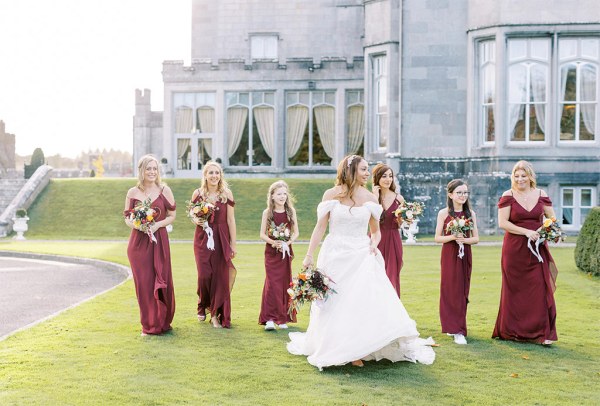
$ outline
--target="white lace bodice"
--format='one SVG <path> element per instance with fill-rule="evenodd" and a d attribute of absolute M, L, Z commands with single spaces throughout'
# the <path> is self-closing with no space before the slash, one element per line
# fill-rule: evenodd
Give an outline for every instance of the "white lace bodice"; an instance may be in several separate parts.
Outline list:
<path fill-rule="evenodd" d="M 376 219 L 379 219 L 383 209 L 379 204 L 372 202 L 367 202 L 360 206 L 356 206 L 352 207 L 341 204 L 338 200 L 328 200 L 320 203 L 317 208 L 318 220 L 330 212 L 329 225 L 329 235 L 336 236 L 340 236 L 348 238 L 357 237 L 364 237 L 367 231 L 369 220 L 371 216 Z"/>

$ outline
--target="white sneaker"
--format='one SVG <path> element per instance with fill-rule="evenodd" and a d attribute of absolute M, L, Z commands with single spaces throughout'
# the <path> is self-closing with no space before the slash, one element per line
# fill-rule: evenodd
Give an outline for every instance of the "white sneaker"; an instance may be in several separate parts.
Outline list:
<path fill-rule="evenodd" d="M 457 344 L 462 345 L 466 345 L 467 343 L 467 341 L 464 335 L 462 334 L 454 334 L 454 342 Z"/>
<path fill-rule="evenodd" d="M 280 324 L 278 325 L 279 329 L 288 329 L 288 328 L 287 324 L 283 323 L 285 324 Z"/>
<path fill-rule="evenodd" d="M 275 330 L 275 323 L 273 321 L 269 320 L 266 324 L 264 328 L 266 331 L 270 331 Z"/>

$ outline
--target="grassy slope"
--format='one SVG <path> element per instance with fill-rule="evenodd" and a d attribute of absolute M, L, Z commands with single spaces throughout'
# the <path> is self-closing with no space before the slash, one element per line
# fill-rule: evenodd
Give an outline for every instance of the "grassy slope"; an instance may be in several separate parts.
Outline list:
<path fill-rule="evenodd" d="M 437 311 L 439 288 L 439 247 L 410 246 L 405 248 L 405 267 L 402 273 L 403 302 L 424 336 L 432 335 L 441 346 L 436 348 L 437 358 L 433 366 L 368 362 L 365 368 L 338 367 L 319 372 L 302 357 L 289 355 L 285 349 L 286 335 L 283 331 L 265 333 L 257 323 L 263 279 L 262 245 L 241 245 L 237 264 L 239 272 L 233 295 L 233 329 L 215 330 L 195 320 L 195 267 L 190 243 L 172 244 L 177 309 L 173 333 L 163 337 L 140 338 L 137 305 L 131 281 L 105 295 L 66 312 L 54 319 L 0 342 L 0 404 L 170 404 L 174 403 L 207 404 L 594 404 L 600 395 L 600 347 L 598 343 L 599 307 L 599 280 L 589 278 L 575 270 L 572 249 L 553 249 L 561 273 L 557 293 L 559 342 L 551 348 L 489 339 L 497 311 L 500 284 L 499 247 L 475 247 L 469 321 L 469 346 L 455 346 L 440 330 Z M 0 243 L 0 249 L 27 250 L 102 258 L 126 264 L 125 243 L 71 243 L 30 241 L 22 244 L 10 242 Z M 305 330 L 308 318 L 305 308 L 294 330 Z M 299 257 L 305 253 L 306 245 L 295 247 Z"/>
<path fill-rule="evenodd" d="M 124 225 L 121 215 L 127 190 L 136 183 L 133 179 L 91 179 L 53 180 L 30 209 L 29 231 L 26 238 L 41 239 L 127 239 L 130 230 Z M 230 183 L 236 202 L 236 217 L 238 228 L 238 238 L 242 240 L 258 240 L 262 212 L 266 206 L 266 196 L 269 185 L 276 179 L 232 179 Z M 292 191 L 298 198 L 297 211 L 302 238 L 308 239 L 315 222 L 315 206 L 321 199 L 323 192 L 333 184 L 333 180 L 300 180 L 290 179 L 288 182 Z M 168 179 L 168 184 L 173 190 L 178 208 L 172 239 L 193 239 L 194 227 L 187 218 L 185 211 L 186 201 L 190 199 L 194 189 L 198 187 L 198 179 Z"/>

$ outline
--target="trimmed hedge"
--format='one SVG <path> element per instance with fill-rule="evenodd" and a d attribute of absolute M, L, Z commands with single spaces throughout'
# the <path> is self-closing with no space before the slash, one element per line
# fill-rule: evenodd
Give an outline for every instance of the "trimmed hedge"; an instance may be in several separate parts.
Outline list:
<path fill-rule="evenodd" d="M 574 254 L 576 264 L 579 270 L 593 275 L 600 276 L 600 207 L 594 207 L 588 215 L 581 229 L 577 242 Z"/>

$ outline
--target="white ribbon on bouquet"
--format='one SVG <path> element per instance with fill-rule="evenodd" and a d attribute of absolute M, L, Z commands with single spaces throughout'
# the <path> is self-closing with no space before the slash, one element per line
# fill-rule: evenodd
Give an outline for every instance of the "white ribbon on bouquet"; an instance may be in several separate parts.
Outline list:
<path fill-rule="evenodd" d="M 157 243 L 157 242 L 156 238 L 153 232 L 149 227 L 146 233 L 153 243 Z"/>
<path fill-rule="evenodd" d="M 209 226 L 207 221 L 206 221 L 202 223 L 202 225 L 203 229 L 207 235 L 207 248 L 210 250 L 215 250 L 215 245 L 213 235 L 213 231 L 211 227 Z"/>
<path fill-rule="evenodd" d="M 544 262 L 542 257 L 539 251 L 539 247 L 544 240 L 545 239 L 540 238 L 539 239 L 535 241 L 535 250 L 532 246 L 531 243 L 531 239 L 528 239 L 528 243 L 527 244 L 529 249 L 537 258 L 539 262 Z"/>
<path fill-rule="evenodd" d="M 287 252 L 288 257 L 291 257 L 291 254 L 289 246 L 287 242 L 283 241 L 281 241 L 281 247 L 282 255 L 282 259 L 285 259 Z"/>
<path fill-rule="evenodd" d="M 461 260 L 464 256 L 464 244 L 459 242 L 458 245 L 459 245 L 458 256 Z"/>

